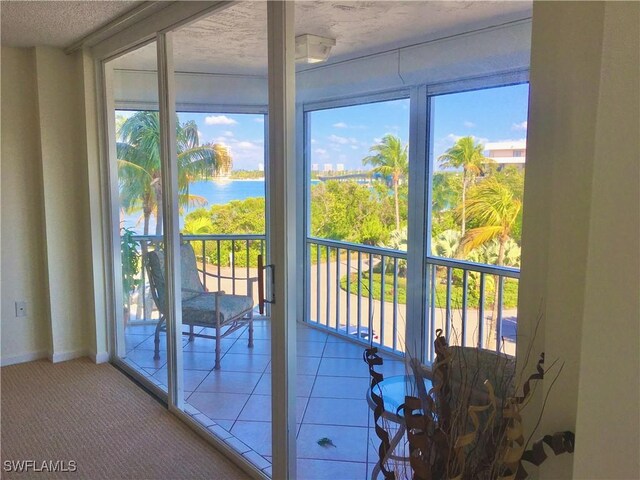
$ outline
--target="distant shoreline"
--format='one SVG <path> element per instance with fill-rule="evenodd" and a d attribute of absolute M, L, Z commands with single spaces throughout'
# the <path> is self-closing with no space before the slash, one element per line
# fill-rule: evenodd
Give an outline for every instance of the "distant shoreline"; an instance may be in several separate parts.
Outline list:
<path fill-rule="evenodd" d="M 253 178 L 241 178 L 224 177 L 220 178 L 212 178 L 210 181 L 218 183 L 232 182 L 250 182 L 265 181 L 265 177 Z"/>

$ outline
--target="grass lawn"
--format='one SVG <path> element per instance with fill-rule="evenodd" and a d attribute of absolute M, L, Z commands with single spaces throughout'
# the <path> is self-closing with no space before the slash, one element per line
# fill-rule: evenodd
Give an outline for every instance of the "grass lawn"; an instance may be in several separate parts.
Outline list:
<path fill-rule="evenodd" d="M 517 306 L 518 281 L 514 279 L 505 279 L 504 285 L 503 302 L 504 308 L 512 308 Z M 447 289 L 443 279 L 439 279 L 436 288 L 436 308 L 446 308 Z M 451 291 L 451 304 L 453 308 L 462 307 L 462 285 L 454 282 Z M 467 299 L 468 308 L 478 308 L 479 300 L 479 294 L 478 287 L 472 288 L 470 281 Z M 382 285 L 380 273 L 373 273 L 372 286 L 373 297 L 376 301 L 381 299 Z M 385 278 L 385 301 L 392 301 L 394 292 L 393 273 L 386 273 Z M 488 275 L 485 285 L 485 308 L 491 307 L 494 296 L 494 286 Z M 397 282 L 398 290 L 397 295 L 399 304 L 406 304 L 406 278 L 400 277 Z M 362 272 L 361 292 L 362 296 L 368 296 L 369 280 L 369 272 Z M 351 274 L 349 289 L 352 294 L 358 294 L 358 274 Z M 345 274 L 340 281 L 341 288 L 346 291 L 347 287 L 347 278 Z"/>

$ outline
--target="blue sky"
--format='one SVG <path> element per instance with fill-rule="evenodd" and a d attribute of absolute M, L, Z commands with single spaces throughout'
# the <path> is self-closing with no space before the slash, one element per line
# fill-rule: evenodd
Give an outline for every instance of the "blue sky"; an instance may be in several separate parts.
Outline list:
<path fill-rule="evenodd" d="M 526 129 L 528 94 L 528 84 L 519 85 L 437 96 L 434 100 L 433 154 L 435 159 L 463 136 L 471 135 L 482 143 L 526 138 Z M 409 134 L 409 99 L 403 99 L 313 112 L 309 114 L 311 125 L 311 164 L 318 164 L 321 171 L 324 164 L 344 164 L 346 169 L 357 169 L 362 167 L 362 159 L 368 155 L 369 148 L 390 132 L 398 136 L 407 143 Z M 234 169 L 256 170 L 264 161 L 264 116 L 255 114 L 179 113 L 180 121 L 195 120 L 199 128 L 201 143 L 221 143 L 229 147 L 234 163 Z"/>
<path fill-rule="evenodd" d="M 465 136 L 472 136 L 482 143 L 522 139 L 526 138 L 529 84 L 521 84 L 512 86 L 495 88 L 440 96 L 435 97 L 433 104 L 433 116 L 434 122 L 433 141 L 434 159 L 438 157 L 460 137 Z"/>
<path fill-rule="evenodd" d="M 454 143 L 459 137 L 470 135 L 482 143 L 526 138 L 526 129 L 528 94 L 528 84 L 438 96 L 434 100 L 433 154 L 435 159 Z M 343 163 L 348 170 L 361 167 L 363 158 L 368 155 L 369 148 L 376 143 L 387 133 L 396 134 L 406 143 L 409 135 L 409 99 L 313 112 L 310 114 L 311 124 L 311 164 L 318 164 L 321 171 L 324 163 Z"/>
<path fill-rule="evenodd" d="M 233 159 L 234 169 L 251 170 L 257 170 L 259 165 L 264 163 L 264 115 L 250 114 L 223 114 L 179 113 L 180 122 L 195 120 L 200 134 L 200 143 L 217 143 L 227 145 Z"/>

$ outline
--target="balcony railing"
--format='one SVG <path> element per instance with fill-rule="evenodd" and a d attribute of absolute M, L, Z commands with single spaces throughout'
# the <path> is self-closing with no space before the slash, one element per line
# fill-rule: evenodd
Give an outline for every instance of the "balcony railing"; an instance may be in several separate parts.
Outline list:
<path fill-rule="evenodd" d="M 404 350 L 404 338 L 406 311 L 405 306 L 400 297 L 401 289 L 399 284 L 404 278 L 399 274 L 406 269 L 406 252 L 383 248 L 315 238 L 308 238 L 307 243 L 309 266 L 308 318 L 311 324 L 320 325 L 364 343 L 371 343 L 401 355 Z"/>
<path fill-rule="evenodd" d="M 407 253 L 402 251 L 318 238 L 307 238 L 307 264 L 306 321 L 312 325 L 323 327 L 363 344 L 373 344 L 392 353 L 403 355 L 405 350 Z M 519 277 L 519 269 L 471 263 L 453 259 L 429 257 L 426 261 L 428 293 L 424 298 L 427 310 L 425 331 L 426 341 L 425 361 L 434 360 L 433 341 L 438 329 L 442 330 L 452 345 L 474 346 L 502 351 L 515 356 L 515 338 L 517 326 L 517 292 Z M 265 253 L 265 235 L 183 235 L 183 239 L 193 245 L 203 285 L 210 291 L 224 290 L 228 293 L 247 294 L 247 278 L 257 277 L 257 256 Z M 138 274 L 139 286 L 128 298 L 129 322 L 155 322 L 159 316 L 150 294 L 146 271 L 142 267 Z M 162 236 L 139 235 L 133 237 L 141 252 L 162 243 Z M 258 299 L 257 285 L 254 285 L 253 298 Z"/>
<path fill-rule="evenodd" d="M 428 257 L 426 261 L 429 288 L 426 356 L 428 361 L 433 361 L 435 357 L 433 342 L 438 329 L 442 330 L 451 345 L 485 348 L 503 352 L 515 356 L 515 344 L 517 325 L 517 293 L 520 273 L 518 269 L 480 264 L 453 259 L 436 257 Z"/>
<path fill-rule="evenodd" d="M 233 294 L 247 294 L 247 278 L 257 278 L 257 256 L 265 253 L 265 235 L 254 234 L 236 235 L 183 235 L 181 240 L 190 242 L 194 248 L 198 270 L 204 287 L 210 291 L 223 291 Z M 159 315 L 150 293 L 150 289 L 146 270 L 141 267 L 138 273 L 139 287 L 129 295 L 129 321 L 136 322 L 156 321 Z M 153 235 L 136 235 L 131 238 L 140 245 L 137 250 L 141 253 L 162 243 L 164 237 Z M 257 284 L 254 283 L 252 295 L 257 302 L 258 297 Z"/>
<path fill-rule="evenodd" d="M 402 355 L 405 349 L 406 299 L 407 252 L 390 249 L 311 237 L 307 239 L 308 268 L 307 317 L 310 324 L 321 326 L 365 344 L 373 344 L 385 350 Z M 426 260 L 428 293 L 424 298 L 427 309 L 425 361 L 432 362 L 434 358 L 433 343 L 437 330 L 441 329 L 452 345 L 475 346 L 503 351 L 515 355 L 515 333 L 517 317 L 517 292 L 519 273 L 518 269 L 478 264 L 451 259 L 430 257 Z"/>

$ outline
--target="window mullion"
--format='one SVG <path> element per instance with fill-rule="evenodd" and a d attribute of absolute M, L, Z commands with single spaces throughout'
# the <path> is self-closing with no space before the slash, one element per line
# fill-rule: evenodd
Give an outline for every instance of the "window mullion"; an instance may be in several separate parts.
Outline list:
<path fill-rule="evenodd" d="M 426 257 L 430 227 L 429 161 L 428 144 L 429 115 L 426 86 L 412 88 L 410 99 L 409 172 L 409 185 L 407 251 L 407 296 L 405 346 L 406 354 L 411 358 L 422 360 L 425 349 L 426 333 L 426 314 L 427 302 L 425 296 L 427 290 Z"/>

